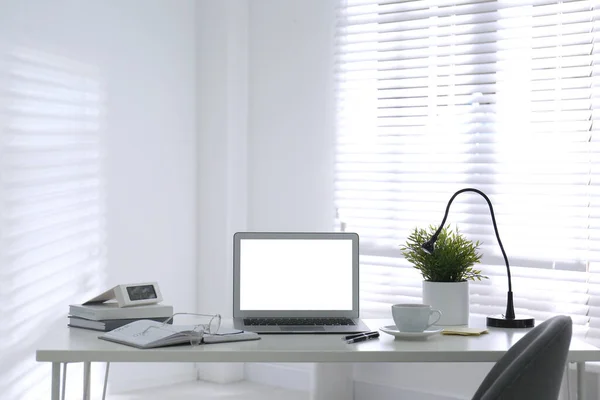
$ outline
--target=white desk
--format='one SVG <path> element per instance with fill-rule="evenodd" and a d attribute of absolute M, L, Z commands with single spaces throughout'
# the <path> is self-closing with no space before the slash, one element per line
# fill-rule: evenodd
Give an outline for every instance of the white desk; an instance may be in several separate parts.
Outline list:
<path fill-rule="evenodd" d="M 261 340 L 254 341 L 195 346 L 180 346 L 148 350 L 142 350 L 97 339 L 101 332 L 65 327 L 57 329 L 36 352 L 37 362 L 52 362 L 52 400 L 58 400 L 60 389 L 60 368 L 62 363 L 83 362 L 88 374 L 84 374 L 84 388 L 89 388 L 89 366 L 91 362 L 310 362 L 319 363 L 314 371 L 311 389 L 311 399 L 351 399 L 352 385 L 351 363 L 372 362 L 495 362 L 517 341 L 525 334 L 527 330 L 489 328 L 490 334 L 470 337 L 437 335 L 423 341 L 407 341 L 397 340 L 382 332 L 379 339 L 348 345 L 341 339 L 342 335 L 261 335 Z M 583 398 L 583 375 L 585 371 L 585 361 L 600 361 L 600 349 L 574 338 L 571 343 L 568 361 L 577 364 L 577 376 L 578 398 Z M 390 325 L 392 320 L 364 320 L 373 331 L 383 325 Z M 232 321 L 224 321 L 224 326 L 230 326 Z"/>

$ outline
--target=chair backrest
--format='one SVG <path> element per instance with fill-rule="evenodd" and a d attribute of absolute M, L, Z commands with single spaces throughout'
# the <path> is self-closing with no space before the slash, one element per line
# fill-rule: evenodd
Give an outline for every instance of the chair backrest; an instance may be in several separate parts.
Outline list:
<path fill-rule="evenodd" d="M 556 316 L 535 327 L 509 349 L 505 355 L 495 364 L 483 381 L 474 395 L 473 400 L 495 400 L 499 399 L 522 400 L 531 400 L 536 399 L 553 400 L 558 399 L 563 374 L 565 369 L 572 333 L 572 322 L 570 317 L 564 316 Z"/>

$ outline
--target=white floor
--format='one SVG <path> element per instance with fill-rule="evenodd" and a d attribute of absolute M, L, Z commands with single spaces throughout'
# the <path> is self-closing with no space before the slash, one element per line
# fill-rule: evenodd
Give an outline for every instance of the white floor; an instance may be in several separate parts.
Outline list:
<path fill-rule="evenodd" d="M 308 400 L 310 395 L 306 392 L 293 391 L 267 386 L 245 381 L 229 384 L 217 384 L 199 381 L 196 381 L 157 388 L 107 396 L 107 400 L 192 400 L 232 400 L 236 399 L 251 400 Z"/>

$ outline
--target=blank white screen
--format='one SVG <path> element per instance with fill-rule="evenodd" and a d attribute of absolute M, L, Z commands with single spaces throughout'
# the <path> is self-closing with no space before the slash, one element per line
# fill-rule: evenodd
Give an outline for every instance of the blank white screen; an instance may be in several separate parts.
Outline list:
<path fill-rule="evenodd" d="M 241 239 L 240 244 L 240 310 L 352 310 L 352 240 L 277 239 Z"/>

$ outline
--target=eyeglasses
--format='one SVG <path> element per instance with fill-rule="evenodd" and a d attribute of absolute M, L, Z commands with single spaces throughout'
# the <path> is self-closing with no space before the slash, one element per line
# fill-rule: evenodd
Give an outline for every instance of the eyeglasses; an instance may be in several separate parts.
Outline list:
<path fill-rule="evenodd" d="M 150 334 L 152 329 L 156 329 L 166 331 L 174 335 L 188 335 L 190 340 L 190 345 L 198 345 L 202 340 L 204 334 L 217 334 L 221 325 L 221 314 L 215 314 L 183 313 L 175 313 L 160 325 L 154 326 L 149 326 L 139 334 L 143 336 Z M 175 317 L 179 315 L 185 315 L 194 316 L 202 319 L 202 322 L 198 324 L 188 325 L 177 325 L 176 329 L 172 323 Z"/>

